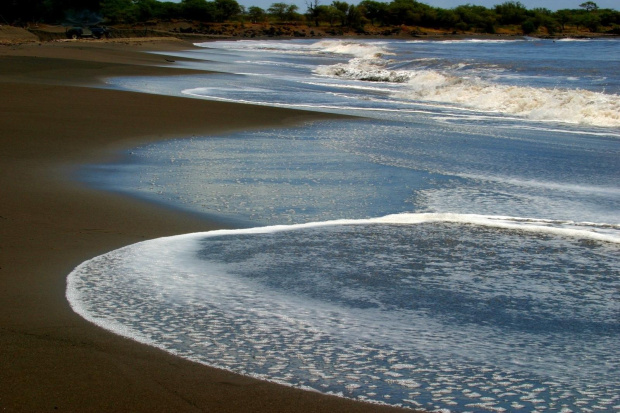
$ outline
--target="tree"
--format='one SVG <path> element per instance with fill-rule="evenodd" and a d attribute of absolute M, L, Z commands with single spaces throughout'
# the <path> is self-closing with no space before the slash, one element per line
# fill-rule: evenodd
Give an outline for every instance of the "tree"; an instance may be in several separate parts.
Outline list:
<path fill-rule="evenodd" d="M 388 6 L 388 23 L 395 25 L 422 25 L 427 23 L 434 26 L 436 17 L 434 9 L 426 4 L 413 0 L 393 0 Z"/>
<path fill-rule="evenodd" d="M 547 30 L 548 34 L 552 35 L 555 34 L 558 29 L 559 23 L 555 19 L 553 13 L 549 10 L 545 8 L 536 8 L 531 11 L 536 25 L 538 27 L 544 26 Z"/>
<path fill-rule="evenodd" d="M 571 24 L 586 28 L 592 31 L 609 30 L 616 32 L 620 31 L 620 12 L 612 9 L 601 9 L 594 1 L 588 0 L 581 3 L 578 9 L 566 9 L 553 12 L 543 8 L 528 9 L 519 1 L 506 1 L 491 8 L 467 4 L 451 9 L 435 8 L 416 0 L 361 0 L 358 6 L 349 4 L 347 0 L 331 0 L 330 6 L 320 5 L 321 0 L 305 0 L 307 8 L 306 15 L 308 21 L 318 26 L 322 20 L 359 29 L 368 22 L 374 25 L 403 25 L 465 30 L 473 30 L 493 33 L 497 24 L 519 26 L 527 33 L 544 26 L 550 34 Z M 155 18 L 161 19 L 186 18 L 205 22 L 230 20 L 242 13 L 255 22 L 266 19 L 266 11 L 253 5 L 246 13 L 236 0 L 180 0 L 180 3 L 160 0 L 0 0 L 0 23 L 23 24 L 28 21 L 70 24 L 95 24 L 105 17 L 109 23 L 145 21 Z M 273 4 L 267 11 L 282 22 L 300 19 L 296 5 L 279 2 Z"/>
<path fill-rule="evenodd" d="M 453 27 L 458 30 L 462 32 L 464 32 L 470 30 L 470 25 L 462 21 L 460 21 Z"/>
<path fill-rule="evenodd" d="M 533 33 L 538 29 L 536 22 L 532 19 L 529 19 L 524 22 L 521 25 L 523 33 L 526 35 Z"/>
<path fill-rule="evenodd" d="M 352 28 L 358 31 L 363 31 L 363 23 L 362 14 L 358 8 L 358 7 L 354 5 L 350 5 L 347 12 L 347 25 Z"/>
<path fill-rule="evenodd" d="M 599 16 L 593 13 L 587 13 L 577 18 L 576 23 L 585 27 L 592 32 L 598 32 L 601 24 L 601 20 Z"/>
<path fill-rule="evenodd" d="M 141 22 L 147 21 L 154 17 L 155 13 L 155 10 L 159 7 L 159 3 L 155 0 L 133 0 L 134 5 L 133 10 L 134 8 L 134 15 L 138 21 L 143 21 Z"/>
<path fill-rule="evenodd" d="M 388 20 L 389 24 L 397 25 L 406 24 L 416 24 L 420 23 L 419 14 L 416 13 L 416 6 L 415 1 L 403 0 L 393 0 L 388 6 Z"/>
<path fill-rule="evenodd" d="M 562 31 L 566 30 L 565 29 L 566 24 L 571 22 L 573 18 L 573 14 L 571 10 L 566 9 L 562 9 L 555 12 L 554 15 L 555 20 L 559 23 Z"/>
<path fill-rule="evenodd" d="M 339 17 L 340 11 L 338 10 L 333 6 L 332 5 L 326 6 L 321 5 L 319 7 L 320 19 L 328 22 L 331 28 L 333 26 L 335 22 L 335 21 L 339 19 Z"/>
<path fill-rule="evenodd" d="M 241 7 L 236 0 L 214 0 L 215 9 L 216 9 L 215 17 L 216 21 L 222 22 L 227 20 L 241 13 Z"/>
<path fill-rule="evenodd" d="M 595 2 L 591 1 L 587 1 L 579 5 L 579 7 L 584 8 L 587 12 L 593 11 L 598 9 L 598 5 Z"/>
<path fill-rule="evenodd" d="M 288 4 L 279 2 L 278 3 L 274 3 L 267 9 L 268 13 L 276 17 L 279 21 L 295 20 L 295 17 L 298 6 L 292 4 Z"/>
<path fill-rule="evenodd" d="M 370 20 L 371 24 L 374 25 L 378 22 L 385 24 L 387 13 L 387 5 L 388 4 L 373 0 L 364 0 L 359 4 L 360 10 L 365 17 Z"/>
<path fill-rule="evenodd" d="M 447 29 L 455 28 L 457 24 L 460 20 L 458 14 L 451 10 L 439 9 L 436 16 L 437 24 L 441 27 Z"/>
<path fill-rule="evenodd" d="M 154 17 L 163 19 L 167 19 L 178 18 L 182 15 L 181 8 L 180 4 L 171 2 L 161 2 L 157 1 L 158 5 L 154 12 Z"/>
<path fill-rule="evenodd" d="M 3 1 L 4 4 L 9 3 L 10 8 L 12 3 L 13 10 L 20 9 L 19 17 L 26 20 L 42 20 L 52 23 L 64 23 L 71 24 L 71 22 L 65 22 L 67 13 L 73 14 L 85 11 L 92 15 L 97 15 L 90 20 L 96 20 L 100 21 L 102 17 L 100 14 L 100 4 L 99 0 L 86 0 L 82 1 L 74 0 L 16 0 L 12 1 Z M 9 17 L 0 11 L 0 14 L 4 14 L 5 19 Z"/>
<path fill-rule="evenodd" d="M 500 5 L 495 6 L 495 10 L 499 17 L 498 18 L 500 24 L 519 24 L 525 21 L 527 17 L 527 9 L 522 3 L 518 2 L 511 1 L 507 1 Z"/>
<path fill-rule="evenodd" d="M 265 11 L 261 8 L 256 6 L 250 6 L 248 10 L 248 15 L 253 23 L 261 22 L 265 20 L 266 15 Z"/>
<path fill-rule="evenodd" d="M 488 9 L 483 6 L 476 6 L 467 4 L 469 5 L 459 6 L 453 10 L 459 15 L 461 22 L 457 23 L 456 28 L 460 30 L 468 30 L 472 28 L 476 28 L 488 33 L 494 33 L 495 29 L 494 27 L 497 21 L 496 11 Z"/>
<path fill-rule="evenodd" d="M 342 26 L 346 26 L 347 15 L 349 8 L 349 4 L 343 1 L 335 0 L 334 0 L 331 5 L 337 11 L 336 16 L 340 19 L 341 25 Z"/>
<path fill-rule="evenodd" d="M 134 6 L 131 0 L 105 0 L 101 2 L 101 12 L 106 19 L 107 19 L 109 23 L 114 24 L 122 22 L 133 22 L 135 19 L 132 8 Z"/>
<path fill-rule="evenodd" d="M 306 6 L 307 8 L 306 15 L 310 21 L 314 21 L 316 27 L 320 26 L 319 25 L 320 13 L 320 4 L 319 0 L 315 0 L 311 1 L 306 0 Z"/>
<path fill-rule="evenodd" d="M 181 0 L 181 9 L 183 17 L 194 20 L 205 21 L 214 21 L 217 12 L 214 3 L 208 2 L 205 0 Z"/>
<path fill-rule="evenodd" d="M 620 11 L 616 11 L 611 9 L 599 9 L 597 12 L 601 20 L 601 24 L 604 26 L 620 25 Z"/>

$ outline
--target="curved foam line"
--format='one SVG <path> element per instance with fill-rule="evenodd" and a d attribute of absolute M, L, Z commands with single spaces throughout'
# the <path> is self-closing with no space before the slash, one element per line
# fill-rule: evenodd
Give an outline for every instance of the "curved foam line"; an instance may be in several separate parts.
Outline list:
<path fill-rule="evenodd" d="M 89 312 L 80 300 L 80 275 L 93 263 L 97 268 L 98 260 L 112 259 L 126 252 L 130 252 L 140 244 L 150 250 L 158 251 L 162 248 L 174 255 L 183 254 L 193 255 L 194 249 L 187 246 L 196 246 L 196 240 L 232 234 L 260 234 L 311 228 L 344 225 L 363 225 L 382 224 L 411 225 L 436 222 L 446 222 L 518 230 L 549 233 L 564 236 L 595 239 L 620 244 L 620 236 L 609 235 L 593 232 L 585 228 L 609 229 L 620 233 L 620 225 L 552 220 L 547 219 L 469 214 L 439 213 L 406 213 L 389 215 L 377 218 L 352 220 L 347 219 L 292 225 L 281 225 L 243 229 L 199 232 L 149 240 L 127 246 L 110 252 L 82 263 L 68 275 L 66 297 L 73 310 L 86 320 L 107 330 L 138 342 L 158 348 L 172 354 L 209 366 L 237 372 L 235 369 L 217 362 L 211 362 L 168 347 L 165 343 L 158 342 L 112 318 L 98 317 Z M 297 385 L 263 374 L 247 372 L 242 374 L 293 387 L 299 387 L 314 391 L 318 390 L 306 385 Z M 416 383 L 412 381 L 403 384 L 415 387 Z M 561 228 L 556 226 L 569 226 L 581 228 Z M 186 262 L 185 258 L 181 257 L 182 262 Z M 343 393 L 338 396 L 344 397 Z"/>
<path fill-rule="evenodd" d="M 609 233 L 596 232 L 594 228 L 620 230 L 620 225 L 550 220 L 530 218 L 503 216 L 493 216 L 473 214 L 438 213 L 403 213 L 388 215 L 383 217 L 366 219 L 347 219 L 289 225 L 278 225 L 245 229 L 225 230 L 218 230 L 209 232 L 195 233 L 207 237 L 214 237 L 224 235 L 245 233 L 246 234 L 259 234 L 294 230 L 307 228 L 346 225 L 391 224 L 399 224 L 408 225 L 437 222 L 475 225 L 501 229 L 517 230 L 535 233 L 544 233 L 575 238 L 583 238 L 593 240 L 620 244 L 620 237 Z M 556 227 L 557 225 L 571 226 L 567 228 Z"/>
<path fill-rule="evenodd" d="M 67 276 L 67 297 L 73 307 L 75 292 L 73 288 L 75 274 L 89 262 L 112 252 L 127 249 L 135 245 L 173 239 L 193 239 L 199 237 L 208 238 L 234 234 L 262 234 L 302 229 L 344 225 L 395 224 L 409 225 L 438 222 L 443 223 L 453 223 L 522 231 L 544 233 L 575 238 L 587 239 L 612 243 L 620 245 L 620 234 L 616 235 L 611 232 L 620 232 L 620 224 L 564 221 L 535 218 L 470 214 L 444 213 L 403 213 L 389 215 L 382 217 L 363 219 L 344 219 L 288 225 L 279 225 L 241 229 L 228 229 L 205 232 L 198 232 L 165 237 L 144 241 L 121 248 L 84 262 L 77 267 Z"/>
<path fill-rule="evenodd" d="M 332 226 L 382 224 L 411 225 L 438 222 L 481 226 L 493 228 L 523 231 L 533 233 L 543 233 L 580 239 L 585 239 L 620 244 L 620 225 L 584 222 L 563 221 L 533 218 L 504 216 L 495 216 L 472 214 L 440 213 L 402 213 L 367 219 L 345 219 L 290 225 L 279 225 L 241 229 L 216 230 L 207 232 L 198 232 L 158 238 L 137 243 L 112 251 L 86 261 L 75 268 L 67 277 L 66 297 L 73 310 L 88 321 L 121 335 L 135 340 L 139 342 L 170 351 L 162 345 L 156 343 L 144 336 L 138 335 L 127 327 L 113 320 L 101 319 L 94 317 L 83 308 L 80 303 L 78 290 L 76 285 L 79 272 L 93 261 L 134 247 L 143 244 L 156 244 L 165 243 L 169 246 L 169 241 L 173 239 L 179 241 L 185 240 L 190 242 L 198 238 L 210 238 L 227 235 L 238 234 L 262 234 Z M 185 248 L 181 245 L 175 249 L 182 252 Z M 609 232 L 596 232 L 596 229 Z M 618 236 L 610 232 L 619 232 Z"/>

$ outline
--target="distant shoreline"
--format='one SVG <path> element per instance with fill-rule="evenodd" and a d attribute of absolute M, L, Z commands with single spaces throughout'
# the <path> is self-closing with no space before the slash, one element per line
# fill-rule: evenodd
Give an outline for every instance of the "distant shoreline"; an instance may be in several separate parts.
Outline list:
<path fill-rule="evenodd" d="M 66 41 L 92 43 L 111 41 L 121 42 L 125 41 L 134 42 L 152 38 L 175 39 L 191 42 L 218 40 L 312 39 L 331 38 L 360 38 L 424 40 L 489 39 L 535 38 L 546 39 L 582 39 L 603 38 L 616 39 L 620 38 L 620 33 L 602 33 L 583 31 L 573 31 L 565 33 L 547 34 L 524 34 L 518 31 L 501 30 L 496 33 L 461 32 L 429 29 L 416 27 L 389 27 L 375 28 L 368 32 L 360 33 L 344 28 L 317 28 L 303 24 L 290 24 L 286 23 L 265 25 L 259 24 L 221 23 L 211 23 L 203 26 L 192 22 L 179 22 L 173 25 L 153 25 L 141 24 L 112 26 L 108 39 L 68 39 L 66 33 L 67 27 L 47 25 L 30 25 L 26 28 L 0 25 L 0 46 L 42 42 Z"/>

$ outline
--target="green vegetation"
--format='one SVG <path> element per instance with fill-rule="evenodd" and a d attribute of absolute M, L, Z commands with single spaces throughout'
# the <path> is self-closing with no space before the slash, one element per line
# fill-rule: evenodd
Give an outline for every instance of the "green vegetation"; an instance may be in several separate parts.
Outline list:
<path fill-rule="evenodd" d="M 304 23 L 315 27 L 346 28 L 362 33 L 366 28 L 397 27 L 403 26 L 458 32 L 496 33 L 502 30 L 518 31 L 527 34 L 555 34 L 565 32 L 569 27 L 592 32 L 605 32 L 620 34 L 620 12 L 612 9 L 600 9 L 594 1 L 585 1 L 578 10 L 566 9 L 553 12 L 544 8 L 528 9 L 518 1 L 507 1 L 490 8 L 468 4 L 449 9 L 433 7 L 415 0 L 392 0 L 388 3 L 374 0 L 363 0 L 356 6 L 340 0 L 334 0 L 329 4 L 321 4 L 319 0 L 308 1 L 306 13 L 300 14 L 296 5 L 280 2 L 273 3 L 267 10 L 254 6 L 247 8 L 240 6 L 236 0 L 183 0 L 179 3 L 153 0 L 20 0 L 4 2 L 0 6 L 0 22 L 11 24 L 27 22 L 64 23 L 75 24 L 76 19 L 92 25 L 95 19 L 108 24 L 128 24 L 151 21 L 170 21 L 176 19 L 185 19 L 204 23 L 234 21 L 257 23 Z"/>

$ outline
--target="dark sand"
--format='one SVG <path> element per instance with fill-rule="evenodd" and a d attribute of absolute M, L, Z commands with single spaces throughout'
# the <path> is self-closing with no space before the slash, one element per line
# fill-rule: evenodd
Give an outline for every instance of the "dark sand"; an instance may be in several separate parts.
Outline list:
<path fill-rule="evenodd" d="M 167 64 L 163 56 L 140 53 L 145 50 L 172 50 L 192 47 L 179 41 L 144 41 L 134 42 L 66 42 L 0 47 L 0 411 L 149 412 L 211 411 L 216 412 L 342 412 L 393 411 L 397 410 L 289 388 L 202 366 L 120 337 L 88 323 L 73 312 L 65 299 L 66 275 L 76 266 L 91 257 L 141 240 L 175 234 L 221 228 L 218 223 L 118 195 L 100 192 L 70 181 L 69 174 L 81 163 L 100 161 L 115 154 L 119 149 L 166 138 L 211 134 L 247 128 L 272 127 L 326 117 L 318 114 L 108 90 L 92 87 L 100 78 L 121 75 L 167 75 L 188 72 L 158 66 Z"/>

